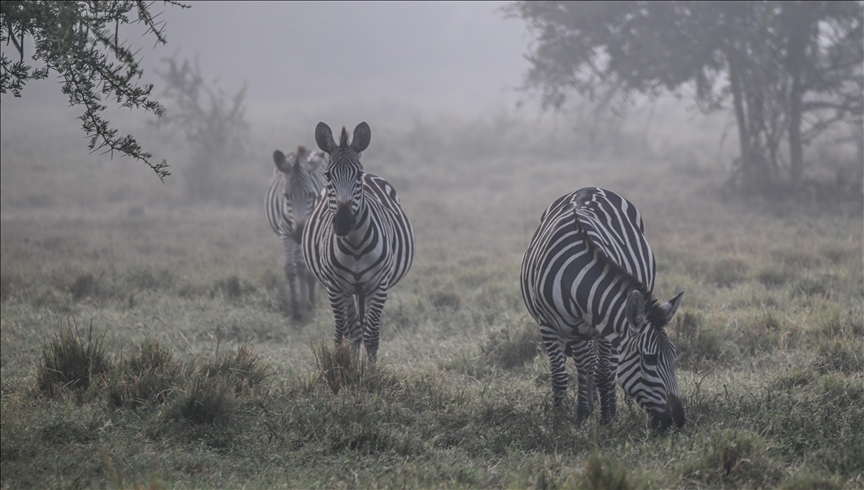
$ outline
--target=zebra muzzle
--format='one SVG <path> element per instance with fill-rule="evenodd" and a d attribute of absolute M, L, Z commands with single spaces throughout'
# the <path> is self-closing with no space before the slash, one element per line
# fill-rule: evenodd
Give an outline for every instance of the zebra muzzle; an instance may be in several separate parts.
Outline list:
<path fill-rule="evenodd" d="M 678 429 L 685 425 L 686 419 L 682 404 L 678 397 L 670 394 L 667 399 L 665 410 L 658 410 L 650 412 L 653 427 L 663 433 L 674 424 Z"/>
<path fill-rule="evenodd" d="M 297 223 L 294 227 L 292 234 L 292 237 L 295 242 L 299 244 L 301 243 L 303 231 L 304 229 L 304 223 Z"/>
<path fill-rule="evenodd" d="M 348 234 L 355 225 L 355 219 L 351 211 L 350 203 L 337 206 L 337 211 L 333 218 L 334 233 L 338 236 L 344 236 Z"/>

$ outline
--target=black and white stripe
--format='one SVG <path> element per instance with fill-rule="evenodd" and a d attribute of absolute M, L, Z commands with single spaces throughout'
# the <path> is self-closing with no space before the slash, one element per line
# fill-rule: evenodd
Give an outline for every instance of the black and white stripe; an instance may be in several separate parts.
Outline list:
<path fill-rule="evenodd" d="M 584 188 L 556 199 L 546 210 L 523 258 L 521 273 L 522 295 L 528 310 L 539 324 L 542 338 L 550 359 L 554 400 L 558 406 L 567 392 L 568 377 L 565 365 L 567 353 L 572 356 L 578 368 L 577 421 L 581 422 L 593 412 L 595 389 L 600 392 L 601 422 L 609 422 L 618 417 L 614 381 L 616 377 L 625 392 L 650 414 L 655 425 L 663 430 L 673 424 L 680 427 L 686 422 L 675 375 L 675 350 L 664 329 L 680 305 L 684 292 L 662 305 L 653 296 L 655 265 L 653 253 L 645 238 L 642 218 L 634 205 L 612 192 L 594 187 Z"/>
<path fill-rule="evenodd" d="M 301 297 L 306 297 L 308 292 L 309 306 L 314 305 L 314 278 L 309 274 L 304 261 L 300 245 L 304 227 L 314 207 L 316 199 L 324 184 L 324 170 L 325 156 L 316 152 L 308 152 L 303 146 L 299 146 L 296 151 L 286 156 L 280 151 L 275 151 L 273 155 L 275 167 L 271 181 L 265 197 L 265 216 L 272 230 L 280 237 L 285 261 L 284 270 L 290 289 L 292 310 L 295 319 L 301 317 L 295 282 L 299 274 Z"/>
<path fill-rule="evenodd" d="M 359 154 L 367 148 L 371 138 L 371 131 L 365 121 L 356 127 L 350 144 L 344 126 L 337 146 L 329 126 L 322 122 L 317 125 L 315 136 L 320 149 L 330 155 L 325 175 L 326 184 L 307 224 L 306 232 L 303 237 L 303 252 L 310 271 L 327 289 L 335 319 L 335 340 L 338 345 L 346 337 L 358 350 L 361 337 L 369 359 L 374 362 L 378 350 L 380 316 L 389 290 L 404 277 L 412 264 L 414 249 L 413 229 L 402 209 L 395 189 L 384 179 L 364 172 Z M 356 311 L 354 299 L 355 295 L 358 301 Z"/>

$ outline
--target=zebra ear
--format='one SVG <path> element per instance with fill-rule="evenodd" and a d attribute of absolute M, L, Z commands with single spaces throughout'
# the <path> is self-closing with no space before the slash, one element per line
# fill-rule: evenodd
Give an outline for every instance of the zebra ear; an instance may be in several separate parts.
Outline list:
<path fill-rule="evenodd" d="M 284 173 L 290 171 L 290 164 L 288 163 L 288 159 L 293 157 L 293 153 L 288 155 L 288 158 L 280 151 L 276 150 L 273 155 L 273 158 L 276 168 L 280 171 Z"/>
<path fill-rule="evenodd" d="M 371 140 L 371 130 L 366 122 L 362 122 L 355 128 L 354 132 L 351 147 L 355 152 L 359 153 L 365 150 L 368 146 Z"/>
<path fill-rule="evenodd" d="M 639 333 L 646 320 L 645 315 L 645 300 L 641 293 L 637 290 L 633 290 L 628 297 L 625 306 L 625 319 L 630 323 L 631 334 L 635 335 Z"/>
<path fill-rule="evenodd" d="M 336 147 L 336 143 L 333 139 L 332 132 L 329 126 L 320 121 L 315 130 L 315 136 L 316 142 L 321 150 L 327 153 L 332 153 Z"/>
<path fill-rule="evenodd" d="M 682 301 L 684 292 L 682 291 L 676 296 L 668 302 L 667 302 L 660 306 L 664 313 L 667 325 L 671 321 Z"/>

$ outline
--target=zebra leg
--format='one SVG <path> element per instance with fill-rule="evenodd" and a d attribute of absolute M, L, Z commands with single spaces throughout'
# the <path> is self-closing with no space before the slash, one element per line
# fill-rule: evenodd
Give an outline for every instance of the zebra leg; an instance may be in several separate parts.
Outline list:
<path fill-rule="evenodd" d="M 285 259 L 285 264 L 284 269 L 287 281 L 289 285 L 290 293 L 290 299 L 292 311 L 292 315 L 295 320 L 300 320 L 300 312 L 297 297 L 296 285 L 297 271 L 297 265 L 295 260 L 295 256 L 297 245 L 289 235 L 282 235 L 280 238 Z"/>
<path fill-rule="evenodd" d="M 314 298 L 314 292 L 316 280 L 307 267 L 303 255 L 302 247 L 297 246 L 296 263 L 297 273 L 300 286 L 300 296 L 302 300 L 308 298 L 308 307 L 313 310 L 315 303 Z"/>
<path fill-rule="evenodd" d="M 560 406 L 566 394 L 568 381 L 568 376 L 565 363 L 566 359 L 564 342 L 551 327 L 547 327 L 541 326 L 541 337 L 550 360 L 551 379 L 554 404 L 556 407 Z"/>
<path fill-rule="evenodd" d="M 617 350 L 603 337 L 596 339 L 598 359 L 598 364 L 596 370 L 596 381 L 598 389 L 600 393 L 601 409 L 601 414 L 600 423 L 605 424 L 610 423 L 618 419 L 618 414 L 615 384 L 615 378 L 617 370 L 618 358 Z"/>
<path fill-rule="evenodd" d="M 568 344 L 569 349 L 577 367 L 577 377 L 578 381 L 577 396 L 576 421 L 577 425 L 581 425 L 593 412 L 595 408 L 595 369 L 597 362 L 597 358 L 594 346 L 594 341 L 590 340 L 575 339 L 571 339 Z"/>
<path fill-rule="evenodd" d="M 374 291 L 369 295 L 361 299 L 364 303 L 361 311 L 365 310 L 363 322 L 363 339 L 369 361 L 375 363 L 377 359 L 377 352 L 379 345 L 379 335 L 380 319 L 383 308 L 386 301 L 388 292 L 385 286 Z"/>
<path fill-rule="evenodd" d="M 343 291 L 328 287 L 328 295 L 335 318 L 335 334 L 334 341 L 336 345 L 341 344 L 345 338 L 351 343 L 355 350 L 359 350 L 359 342 L 360 338 L 359 333 L 360 327 L 358 318 L 355 309 L 354 300 L 352 295 L 344 293 Z"/>

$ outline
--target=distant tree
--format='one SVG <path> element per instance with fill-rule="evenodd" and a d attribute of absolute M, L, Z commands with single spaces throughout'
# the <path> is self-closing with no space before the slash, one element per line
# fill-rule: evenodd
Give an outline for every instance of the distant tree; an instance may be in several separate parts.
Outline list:
<path fill-rule="evenodd" d="M 527 57 L 531 65 L 525 77 L 524 89 L 540 91 L 542 108 L 560 110 L 573 91 L 592 101 L 627 100 L 634 93 L 655 97 L 665 92 L 681 96 L 684 87 L 695 87 L 695 101 L 704 114 L 726 108 L 730 98 L 738 129 L 740 152 L 735 183 L 749 189 L 778 183 L 780 169 L 785 168 L 793 187 L 800 183 L 804 168 L 803 147 L 841 120 L 861 127 L 864 92 L 864 4 L 858 1 L 732 2 L 546 2 L 527 1 L 513 3 L 504 9 L 509 16 L 524 19 L 533 38 Z M 784 165 L 780 144 L 784 139 L 788 144 L 788 163 Z"/>
<path fill-rule="evenodd" d="M 0 95 L 9 92 L 20 98 L 27 81 L 45 79 L 53 72 L 63 79 L 61 91 L 69 97 L 70 106 L 83 106 L 85 112 L 80 117 L 84 131 L 90 138 L 88 148 L 92 151 L 103 149 L 113 155 L 115 151 L 143 162 L 152 168 L 162 180 L 169 175 L 166 162 L 152 163 L 152 154 L 144 151 L 131 134 L 122 138 L 104 117 L 106 99 L 114 99 L 117 106 L 144 110 L 161 117 L 163 107 L 150 96 L 152 85 L 140 85 L 136 81 L 143 73 L 136 55 L 126 44 L 119 41 L 120 25 L 143 23 L 159 44 L 165 44 L 164 22 L 157 22 L 150 10 L 152 2 L 126 0 L 61 2 L 44 0 L 4 1 L 0 3 L 0 44 L 14 46 L 18 61 L 9 58 L 5 49 L 0 60 Z M 25 54 L 39 65 L 35 68 L 25 64 Z M 25 53 L 25 45 L 28 40 L 33 43 L 32 53 Z M 189 8 L 173 0 L 165 0 L 164 3 Z M 133 8 L 137 14 L 135 18 L 129 18 Z"/>
<path fill-rule="evenodd" d="M 164 83 L 165 89 L 161 96 L 170 102 L 165 115 L 154 123 L 158 128 L 169 129 L 184 138 L 190 149 L 190 161 L 183 171 L 187 197 L 193 203 L 218 197 L 220 176 L 216 171 L 244 157 L 248 149 L 248 125 L 245 119 L 245 86 L 233 95 L 228 95 L 216 87 L 216 80 L 209 84 L 203 78 L 197 60 L 191 65 L 187 60 L 179 64 L 174 58 L 167 58 L 162 60 L 167 66 L 167 72 L 156 71 Z"/>

